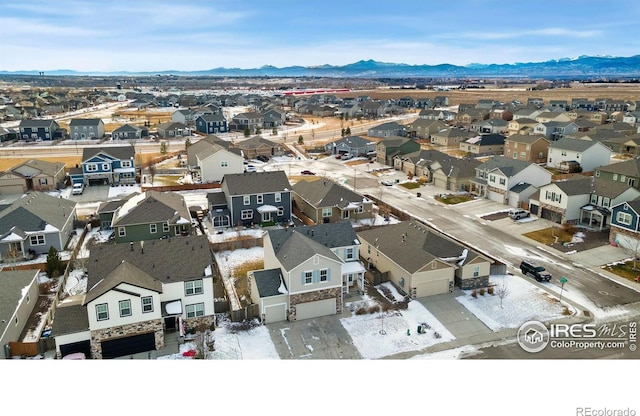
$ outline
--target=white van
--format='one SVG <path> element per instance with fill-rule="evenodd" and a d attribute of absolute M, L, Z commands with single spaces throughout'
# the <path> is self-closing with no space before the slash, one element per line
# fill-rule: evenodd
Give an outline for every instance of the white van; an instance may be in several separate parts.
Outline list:
<path fill-rule="evenodd" d="M 72 187 L 72 194 L 74 195 L 78 195 L 83 193 L 84 185 L 83 183 L 74 183 Z"/>

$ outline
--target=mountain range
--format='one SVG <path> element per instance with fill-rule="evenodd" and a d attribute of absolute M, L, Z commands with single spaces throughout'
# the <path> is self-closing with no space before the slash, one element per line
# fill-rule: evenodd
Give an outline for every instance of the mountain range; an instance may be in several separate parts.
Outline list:
<path fill-rule="evenodd" d="M 444 78 L 481 77 L 487 78 L 508 77 L 549 78 L 640 77 L 640 54 L 629 57 L 597 56 L 584 56 L 539 62 L 504 64 L 473 64 L 462 66 L 449 64 L 427 65 L 411 65 L 400 63 L 388 63 L 371 60 L 364 60 L 341 66 L 332 65 L 275 67 L 269 65 L 251 69 L 231 68 L 221 67 L 207 70 L 187 71 L 168 70 L 143 72 L 117 71 L 111 72 L 82 72 L 65 69 L 46 71 L 45 75 L 110 76 L 139 76 L 162 75 L 191 76 L 258 77 L 322 77 L 345 78 L 400 78 L 421 77 Z M 0 75 L 20 74 L 27 75 L 39 75 L 40 71 L 0 71 Z"/>

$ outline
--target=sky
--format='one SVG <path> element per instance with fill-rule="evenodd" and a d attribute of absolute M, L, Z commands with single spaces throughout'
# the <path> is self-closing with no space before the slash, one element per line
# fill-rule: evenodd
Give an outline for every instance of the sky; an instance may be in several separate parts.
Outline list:
<path fill-rule="evenodd" d="M 37 0 L 16 2 L 0 0 L 0 71 L 10 71 L 70 69 L 85 72 L 120 71 L 205 70 L 215 68 L 257 68 L 267 65 L 279 67 L 294 66 L 343 65 L 369 59 L 384 62 L 418 65 L 488 63 L 509 64 L 521 62 L 535 62 L 588 55 L 632 56 L 639 53 L 640 39 L 637 18 L 640 14 L 640 3 L 616 0 L 606 2 L 589 0 L 557 2 L 543 0 L 534 2 L 482 0 L 465 0 L 442 2 L 420 0 L 351 2 L 328 0 L 317 2 L 280 0 L 187 0 L 179 2 L 160 0 L 115 0 L 104 2 L 77 0 Z"/>

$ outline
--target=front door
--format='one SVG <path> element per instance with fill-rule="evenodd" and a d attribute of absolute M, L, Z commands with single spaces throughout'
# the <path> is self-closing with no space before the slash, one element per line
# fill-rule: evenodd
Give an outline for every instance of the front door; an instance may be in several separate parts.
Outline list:
<path fill-rule="evenodd" d="M 272 213 L 270 212 L 264 212 L 260 215 L 262 215 L 262 222 L 270 222 L 272 218 Z"/>

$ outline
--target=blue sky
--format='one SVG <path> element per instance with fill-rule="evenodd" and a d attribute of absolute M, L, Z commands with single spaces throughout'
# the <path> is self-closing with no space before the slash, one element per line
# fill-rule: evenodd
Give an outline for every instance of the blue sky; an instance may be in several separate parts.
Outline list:
<path fill-rule="evenodd" d="M 630 56 L 640 54 L 640 2 L 613 0 L 514 1 L 472 0 L 435 1 L 427 0 L 382 1 L 234 0 L 126 0 L 92 1 L 70 0 L 0 0 L 0 71 L 71 69 L 82 71 L 129 71 L 202 70 L 221 67 L 232 68 L 255 68 L 267 65 L 279 67 L 291 66 L 342 65 L 368 59 L 386 62 L 431 65 L 445 63 L 453 64 L 534 62 L 585 55 Z"/>

